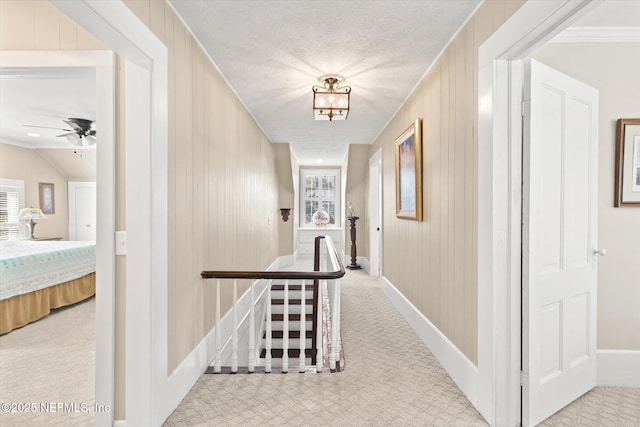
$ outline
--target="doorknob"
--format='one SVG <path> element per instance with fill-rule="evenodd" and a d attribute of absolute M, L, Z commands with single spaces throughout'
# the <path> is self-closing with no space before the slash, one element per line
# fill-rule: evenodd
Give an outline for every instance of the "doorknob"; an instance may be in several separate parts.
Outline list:
<path fill-rule="evenodd" d="M 606 249 L 602 248 L 604 249 L 594 249 L 593 252 L 595 255 L 606 256 L 607 252 Z"/>

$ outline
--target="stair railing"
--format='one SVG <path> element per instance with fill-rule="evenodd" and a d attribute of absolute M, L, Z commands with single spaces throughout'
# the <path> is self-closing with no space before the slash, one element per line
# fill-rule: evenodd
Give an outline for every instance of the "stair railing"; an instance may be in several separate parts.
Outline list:
<path fill-rule="evenodd" d="M 259 282 L 268 281 L 264 294 L 266 297 L 264 310 L 266 342 L 265 372 L 272 372 L 272 364 L 271 285 L 274 280 L 284 281 L 284 310 L 283 319 L 285 326 L 283 337 L 282 372 L 288 372 L 288 359 L 289 337 L 287 332 L 288 324 L 288 297 L 289 280 L 301 280 L 301 307 L 300 320 L 301 324 L 299 342 L 300 353 L 298 363 L 298 372 L 306 372 L 306 363 L 305 290 L 308 282 L 313 283 L 313 310 L 316 314 L 312 321 L 312 342 L 311 346 L 312 362 L 318 373 L 323 371 L 325 356 L 323 347 L 328 350 L 328 362 L 330 371 L 334 371 L 339 367 L 340 299 L 340 278 L 346 274 L 343 265 L 330 236 L 319 236 L 315 238 L 314 259 L 314 271 L 202 271 L 201 276 L 205 279 L 215 279 L 216 311 L 215 341 L 214 346 L 213 373 L 222 372 L 221 316 L 220 297 L 221 280 L 232 280 L 233 303 L 231 316 L 232 320 L 230 371 L 234 373 L 238 372 L 238 318 L 239 314 L 237 288 L 237 281 L 243 279 L 251 279 L 250 299 L 247 371 L 251 373 L 255 371 L 258 349 L 256 336 L 256 290 Z M 330 325 L 326 325 L 330 330 L 329 343 L 324 343 L 323 323 L 323 305 L 329 304 Z"/>

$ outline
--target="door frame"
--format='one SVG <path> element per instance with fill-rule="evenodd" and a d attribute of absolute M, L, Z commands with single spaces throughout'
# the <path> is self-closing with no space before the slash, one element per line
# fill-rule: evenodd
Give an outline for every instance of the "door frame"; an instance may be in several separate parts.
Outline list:
<path fill-rule="evenodd" d="M 521 272 L 522 250 L 521 244 L 522 182 L 522 138 L 521 134 L 522 118 L 523 59 L 567 27 L 574 19 L 597 6 L 602 0 L 528 0 L 479 48 L 478 57 L 478 374 L 478 410 L 491 425 L 519 425 L 521 410 L 520 383 L 521 333 Z"/>
<path fill-rule="evenodd" d="M 96 181 L 68 181 L 68 202 L 69 222 L 69 240 L 76 240 L 76 221 L 77 221 L 75 208 L 76 204 L 76 196 L 75 189 L 80 188 L 91 188 L 96 189 Z"/>
<path fill-rule="evenodd" d="M 167 202 L 168 182 L 168 52 L 166 47 L 136 15 L 121 1 L 83 0 L 71 2 L 64 0 L 48 0 L 57 8 L 118 54 L 125 67 L 126 79 L 123 89 L 127 103 L 123 125 L 126 142 L 126 181 L 120 185 L 124 186 L 126 197 L 124 209 L 127 223 L 125 279 L 127 286 L 120 290 L 125 294 L 125 314 L 126 322 L 124 326 L 125 344 L 124 354 L 119 350 L 120 357 L 124 357 L 124 373 L 125 407 L 119 411 L 126 412 L 126 425 L 160 425 L 176 407 L 177 393 L 187 386 L 178 380 L 172 384 L 168 369 L 168 307 L 168 206 Z M 96 426 L 110 426 L 114 424 L 113 406 L 111 411 L 96 414 Z M 115 346 L 112 341 L 112 354 Z"/>
<path fill-rule="evenodd" d="M 115 267 L 113 233 L 115 228 L 115 212 L 114 208 L 115 192 L 115 160 L 114 55 L 112 51 L 34 51 L 0 51 L 0 63 L 2 67 L 48 68 L 53 67 L 88 67 L 96 69 L 96 121 L 99 125 L 99 141 L 96 147 L 96 173 L 97 189 L 103 197 L 97 201 L 96 236 L 96 297 L 95 320 L 95 403 L 104 407 L 113 408 L 114 391 L 114 345 L 113 341 L 115 325 Z M 111 410 L 95 413 L 96 425 L 102 420 L 104 426 L 112 417 Z"/>
<path fill-rule="evenodd" d="M 382 185 L 382 148 L 380 148 L 369 158 L 369 170 L 368 183 L 369 187 L 368 202 L 368 214 L 369 218 L 373 217 L 372 212 L 377 211 L 378 224 L 374 224 L 371 220 L 369 222 L 369 275 L 382 277 Z M 371 177 L 374 169 L 378 169 L 375 178 L 377 181 L 377 191 L 373 191 L 376 187 L 372 186 Z M 372 249 L 372 243 L 374 240 L 373 236 L 377 236 L 378 244 L 378 250 L 375 254 Z M 376 267 L 376 271 L 374 273 L 374 267 Z"/>

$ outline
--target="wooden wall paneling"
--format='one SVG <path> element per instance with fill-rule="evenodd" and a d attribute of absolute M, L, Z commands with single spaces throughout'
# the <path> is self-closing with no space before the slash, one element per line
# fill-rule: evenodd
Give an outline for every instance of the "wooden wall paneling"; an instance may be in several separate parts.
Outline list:
<path fill-rule="evenodd" d="M 53 5 L 47 2 L 38 1 L 34 3 L 33 14 L 34 12 L 34 49 L 39 50 L 56 50 L 60 49 L 60 26 L 58 17 L 62 14 Z M 75 22 L 73 25 L 76 26 Z"/>
<path fill-rule="evenodd" d="M 202 192 L 202 202 L 201 207 L 203 216 L 202 221 L 202 228 L 200 232 L 202 235 L 202 253 L 200 258 L 200 262 L 203 270 L 208 269 L 209 261 L 211 257 L 209 241 L 211 232 L 211 224 L 209 216 L 210 196 L 211 189 L 210 184 L 210 121 L 207 112 L 211 111 L 210 92 L 210 69 L 207 57 L 204 53 L 201 53 L 202 81 L 202 87 L 198 89 L 202 92 L 202 109 L 198 117 L 202 120 Z M 213 289 L 213 282 L 201 280 L 199 284 L 202 288 L 202 316 L 201 320 L 203 331 L 209 331 L 211 327 L 212 312 L 210 303 Z"/>
<path fill-rule="evenodd" d="M 35 50 L 35 32 L 33 15 L 34 11 L 34 1 L 8 0 L 6 1 L 0 1 L 0 43 L 2 50 Z"/>
<path fill-rule="evenodd" d="M 465 274 L 463 303 L 464 311 L 464 339 L 468 346 L 469 352 L 465 353 L 469 355 L 472 362 L 477 363 L 477 333 L 474 329 L 478 323 L 475 314 L 477 303 L 474 297 L 477 292 L 476 268 L 474 258 L 476 251 L 473 237 L 476 229 L 474 213 L 474 195 L 475 189 L 474 184 L 477 180 L 477 173 L 475 153 L 475 140 L 473 123 L 477 114 L 476 92 L 474 58 L 474 30 L 472 21 L 467 27 L 465 34 L 465 88 L 467 113 L 465 121 L 468 125 L 465 127 L 464 162 L 465 177 L 464 192 L 465 196 L 464 205 L 465 218 L 464 253 L 465 264 L 464 269 Z"/>
<path fill-rule="evenodd" d="M 173 346 L 177 349 L 176 359 L 178 363 L 185 355 L 184 353 L 190 340 L 190 329 L 188 329 L 188 318 L 191 314 L 186 301 L 189 297 L 188 292 L 184 285 L 185 281 L 185 269 L 183 259 L 188 254 L 188 243 L 186 230 L 188 202 L 186 173 L 188 173 L 187 155 L 189 142 L 185 139 L 190 118 L 187 113 L 188 109 L 188 101 L 187 85 L 190 85 L 189 66 L 187 62 L 186 43 L 186 32 L 176 16 L 174 18 L 174 67 L 175 73 L 173 83 L 175 94 L 175 130 L 173 143 L 175 148 L 174 155 L 174 175 L 168 178 L 175 183 L 175 192 L 173 200 L 169 201 L 170 209 L 174 210 L 174 240 L 168 243 L 175 248 L 175 257 L 172 263 L 175 271 L 173 279 L 169 284 L 174 290 L 174 299 L 169 303 L 174 305 L 175 315 L 173 322 L 176 326 L 177 332 L 175 336 Z"/>
<path fill-rule="evenodd" d="M 58 17 L 59 37 L 59 46 L 60 50 L 76 50 L 78 45 L 77 41 L 78 37 L 77 32 L 77 25 L 72 19 L 61 13 L 60 13 Z"/>
<path fill-rule="evenodd" d="M 162 1 L 150 1 L 149 8 L 149 23 L 148 25 L 150 29 L 160 40 L 165 41 L 165 15 L 166 9 L 170 7 L 166 2 Z"/>
<path fill-rule="evenodd" d="M 425 195 L 424 186 L 426 182 L 424 174 L 425 169 L 424 156 L 424 125 L 421 132 L 423 141 L 422 148 L 422 177 L 419 178 L 422 180 L 422 200 L 423 220 L 420 222 L 412 222 L 416 232 L 418 243 L 418 248 L 419 262 L 415 264 L 414 271 L 415 277 L 420 278 L 416 281 L 417 285 L 416 291 L 416 297 L 419 302 L 420 311 L 424 312 L 426 308 L 425 298 L 429 284 L 426 277 L 425 262 L 427 252 L 426 247 L 429 238 L 428 229 L 428 219 L 425 202 Z M 415 110 L 412 113 L 412 121 L 419 117 L 423 118 L 425 114 L 424 105 L 424 100 L 425 96 L 424 89 L 424 81 L 422 81 L 419 86 L 418 96 L 416 98 Z M 414 282 L 412 279 L 410 282 Z"/>
<path fill-rule="evenodd" d="M 192 93 L 192 127 L 193 131 L 192 138 L 193 143 L 192 156 L 193 218 L 191 225 L 191 231 L 193 246 L 193 254 L 189 277 L 194 290 L 191 303 L 194 311 L 194 328 L 195 334 L 194 339 L 196 343 L 206 334 L 202 324 L 203 312 L 203 281 L 198 277 L 198 273 L 205 269 L 203 265 L 205 225 L 204 217 L 205 199 L 204 187 L 205 183 L 204 174 L 204 149 L 205 145 L 204 136 L 205 121 L 204 114 L 204 94 L 206 85 L 204 78 L 204 55 L 192 39 L 193 70 Z"/>
<path fill-rule="evenodd" d="M 492 6 L 491 10 L 492 18 L 492 34 L 500 26 L 504 23 L 505 19 L 505 0 L 498 0 L 494 1 L 487 2 Z"/>
<path fill-rule="evenodd" d="M 429 117 L 430 131 L 432 137 L 431 150 L 431 169 L 430 174 L 431 180 L 430 185 L 432 197 L 431 198 L 430 217 L 432 225 L 432 231 L 431 288 L 432 321 L 437 327 L 441 326 L 441 313 L 443 309 L 441 305 L 442 284 L 441 279 L 441 247 L 442 229 L 441 225 L 442 219 L 441 196 L 442 169 L 441 158 L 442 149 L 441 126 L 441 111 L 440 107 L 441 91 L 441 76 L 440 67 L 438 63 L 431 71 L 430 100 L 430 107 L 431 113 Z"/>
<path fill-rule="evenodd" d="M 207 142 L 208 154 L 207 169 L 208 203 L 206 209 L 206 214 L 208 225 L 206 232 L 207 257 L 205 261 L 205 268 L 210 269 L 217 268 L 218 245 L 219 227 L 221 226 L 215 215 L 219 204 L 221 187 L 218 180 L 219 162 L 219 147 L 216 143 L 218 139 L 217 131 L 220 127 L 221 118 L 216 109 L 217 103 L 218 86 L 216 84 L 216 73 L 211 65 L 207 64 L 206 72 L 208 88 L 206 100 L 208 107 L 205 114 L 208 131 Z M 213 281 L 204 281 L 205 293 L 205 330 L 208 330 L 215 325 L 215 307 L 216 301 Z"/>
<path fill-rule="evenodd" d="M 421 265 L 422 267 L 421 276 L 423 279 L 422 296 L 422 312 L 428 316 L 432 316 L 432 291 L 434 284 L 431 274 L 432 269 L 431 265 L 433 234 L 432 199 L 432 193 L 430 185 L 432 178 L 432 168 L 431 147 L 433 140 L 432 133 L 433 131 L 430 122 L 432 112 L 430 100 L 432 80 L 428 77 L 432 75 L 431 72 L 424 80 L 421 85 L 421 90 L 423 94 L 421 102 L 422 120 L 422 129 L 423 143 L 422 147 L 423 159 L 423 215 L 424 227 L 423 252 Z"/>
<path fill-rule="evenodd" d="M 449 119 L 450 111 L 449 107 L 450 97 L 449 53 L 446 50 L 440 58 L 441 86 L 440 104 L 441 114 L 441 142 L 442 146 L 440 164 L 441 162 L 441 238 L 440 242 L 441 260 L 440 268 L 441 272 L 441 285 L 442 290 L 440 303 L 443 308 L 443 315 L 440 320 L 441 324 L 441 329 L 445 334 L 451 338 L 449 316 L 450 318 L 449 301 L 450 282 L 449 277 L 449 196 L 450 192 L 449 183 L 450 179 L 449 174 L 449 161 L 448 163 L 450 145 L 449 130 Z"/>
<path fill-rule="evenodd" d="M 452 308 L 456 310 L 455 336 L 465 349 L 467 344 L 464 339 L 464 296 L 465 278 L 464 274 L 467 261 L 465 257 L 464 244 L 466 231 L 465 224 L 464 195 L 465 185 L 465 129 L 468 122 L 467 111 L 467 103 L 465 79 L 466 68 L 465 57 L 465 48 L 466 40 L 464 28 L 457 37 L 453 45 L 455 52 L 455 73 L 456 85 L 455 108 L 456 112 L 455 131 L 455 152 L 454 156 L 455 170 L 455 209 L 454 216 L 455 220 L 454 237 L 455 254 L 454 259 L 454 304 Z"/>
<path fill-rule="evenodd" d="M 456 137 L 455 126 L 457 121 L 456 100 L 456 82 L 455 51 L 452 44 L 448 49 L 448 56 L 449 66 L 448 70 L 449 86 L 448 106 L 449 110 L 448 131 L 448 156 L 447 160 L 448 176 L 448 192 L 447 196 L 448 206 L 448 228 L 447 232 L 448 240 L 448 253 L 447 266 L 448 272 L 447 303 L 448 323 L 449 325 L 448 332 L 453 342 L 458 343 L 455 331 L 457 319 L 457 315 L 455 301 L 455 266 L 456 262 L 455 243 L 455 234 L 456 230 L 455 215 L 455 159 Z"/>
<path fill-rule="evenodd" d="M 141 21 L 148 27 L 150 26 L 150 3 L 154 2 L 151 0 L 124 0 L 124 1 L 128 8 L 132 10 Z"/>

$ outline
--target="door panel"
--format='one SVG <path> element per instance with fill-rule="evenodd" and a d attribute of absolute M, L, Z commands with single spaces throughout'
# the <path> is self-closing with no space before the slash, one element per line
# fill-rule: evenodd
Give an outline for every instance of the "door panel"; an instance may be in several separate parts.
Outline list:
<path fill-rule="evenodd" d="M 369 160 L 369 204 L 368 208 L 369 222 L 369 249 L 370 275 L 375 276 L 379 276 L 381 271 L 381 236 L 382 210 L 381 205 L 382 201 L 381 192 L 381 152 L 377 151 Z"/>
<path fill-rule="evenodd" d="M 523 127 L 523 373 L 525 379 L 523 387 L 522 418 L 523 426 L 534 426 L 595 386 L 596 304 L 597 267 L 593 253 L 597 240 L 597 200 L 596 169 L 598 94 L 595 89 L 535 61 L 528 61 L 526 68 L 524 100 L 527 107 Z"/>
<path fill-rule="evenodd" d="M 68 188 L 69 200 L 69 237 L 71 240 L 84 241 L 96 241 L 96 218 L 97 213 L 96 198 L 96 187 L 95 182 L 69 182 Z"/>

